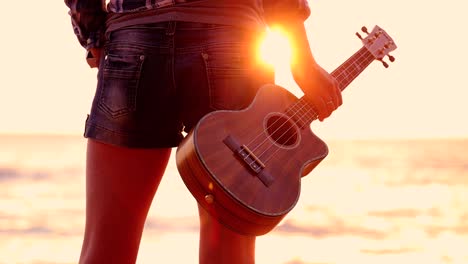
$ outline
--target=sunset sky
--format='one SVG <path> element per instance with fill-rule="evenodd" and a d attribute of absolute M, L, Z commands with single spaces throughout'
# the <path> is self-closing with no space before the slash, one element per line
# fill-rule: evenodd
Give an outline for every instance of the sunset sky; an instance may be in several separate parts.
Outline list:
<path fill-rule="evenodd" d="M 397 59 L 386 69 L 376 61 L 343 92 L 343 106 L 324 122 L 313 123 L 312 128 L 330 147 L 330 156 L 302 181 L 300 202 L 275 232 L 257 239 L 258 264 L 354 263 L 367 264 L 421 263 L 428 264 L 468 264 L 466 246 L 468 242 L 468 164 L 466 150 L 468 143 L 468 29 L 468 0 L 427 1 L 417 0 L 380 1 L 376 0 L 308 0 L 313 12 L 306 25 L 313 52 L 318 62 L 330 73 L 363 45 L 355 34 L 364 25 L 370 30 L 378 24 L 394 39 L 399 48 L 391 54 Z M 83 235 L 85 214 L 85 141 L 78 137 L 1 135 L 7 134 L 81 134 L 95 91 L 97 70 L 89 68 L 84 59 L 85 53 L 73 33 L 67 8 L 62 0 L 29 1 L 9 0 L 2 2 L 3 13 L 0 17 L 1 50 L 0 103 L 0 222 L 0 263 L 71 263 L 77 260 Z M 198 226 L 195 202 L 184 186 L 172 158 L 148 219 L 140 250 L 139 263 L 164 263 L 169 259 L 174 263 L 193 263 L 197 260 Z M 300 95 L 285 67 L 283 46 L 279 45 L 266 55 L 278 63 L 277 83 Z M 335 141 L 330 139 L 435 138 L 466 138 L 461 140 L 421 140 Z M 285 43 L 277 39 L 271 45 Z"/>
<path fill-rule="evenodd" d="M 361 47 L 361 42 L 354 34 L 364 25 L 371 29 L 375 25 L 379 25 L 391 35 L 399 47 L 393 54 L 397 60 L 386 69 L 379 63 L 374 63 L 343 93 L 344 105 L 322 124 L 315 124 L 313 128 L 321 137 L 330 138 L 417 137 L 468 137 L 468 124 L 466 116 L 468 112 L 468 82 L 467 77 L 468 48 L 467 19 L 468 2 L 463 0 L 433 1 L 390 1 L 361 0 L 355 1 L 309 0 L 313 13 L 306 23 L 309 36 L 316 59 L 326 69 L 331 71 Z M 73 35 L 66 7 L 61 0 L 53 1 L 6 1 L 3 6 L 6 12 L 0 17 L 2 61 L 3 69 L 0 80 L 0 133 L 66 133 L 81 134 L 94 92 L 96 70 L 89 69 L 84 59 L 84 52 Z M 278 83 L 295 90 L 285 71 L 278 72 Z"/>

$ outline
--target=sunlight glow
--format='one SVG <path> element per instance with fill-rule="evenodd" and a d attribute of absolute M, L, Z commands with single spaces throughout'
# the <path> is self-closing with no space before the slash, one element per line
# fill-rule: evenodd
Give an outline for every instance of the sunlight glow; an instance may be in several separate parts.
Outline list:
<path fill-rule="evenodd" d="M 259 54 L 261 61 L 273 67 L 277 71 L 285 67 L 289 67 L 291 63 L 292 53 L 292 48 L 286 34 L 282 29 L 275 27 L 268 30 L 265 36 L 261 41 Z"/>

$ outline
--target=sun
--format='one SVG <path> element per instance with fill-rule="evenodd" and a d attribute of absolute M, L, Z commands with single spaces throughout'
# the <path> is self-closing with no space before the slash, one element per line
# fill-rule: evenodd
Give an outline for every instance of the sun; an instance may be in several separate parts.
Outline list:
<path fill-rule="evenodd" d="M 271 68 L 274 72 L 275 80 L 275 84 L 284 87 L 296 96 L 301 97 L 303 93 L 294 81 L 291 71 L 291 66 L 294 62 L 294 52 L 296 52 L 292 40 L 287 31 L 279 27 L 270 27 L 266 32 L 259 42 L 258 51 L 258 61 L 266 67 Z"/>
<path fill-rule="evenodd" d="M 278 27 L 274 27 L 268 29 L 264 37 L 260 42 L 259 49 L 259 57 L 262 62 L 272 67 L 277 71 L 286 67 L 289 68 L 291 63 L 292 53 L 292 48 L 285 31 Z"/>

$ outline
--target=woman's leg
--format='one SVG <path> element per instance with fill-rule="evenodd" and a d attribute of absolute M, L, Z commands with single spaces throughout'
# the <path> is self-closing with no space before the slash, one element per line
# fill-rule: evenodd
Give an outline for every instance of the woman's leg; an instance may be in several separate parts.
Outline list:
<path fill-rule="evenodd" d="M 89 139 L 87 148 L 86 181 L 86 220 L 85 233 L 80 260 L 80 263 L 135 263 L 146 216 L 167 164 L 171 152 L 171 148 L 157 149 L 132 149 L 109 145 Z"/>
<path fill-rule="evenodd" d="M 251 264 L 255 263 L 255 245 L 256 237 L 241 235 L 227 228 L 215 219 L 204 209 L 199 204 L 200 230 L 199 261 L 200 264 L 210 264 L 214 263 L 221 264 Z"/>

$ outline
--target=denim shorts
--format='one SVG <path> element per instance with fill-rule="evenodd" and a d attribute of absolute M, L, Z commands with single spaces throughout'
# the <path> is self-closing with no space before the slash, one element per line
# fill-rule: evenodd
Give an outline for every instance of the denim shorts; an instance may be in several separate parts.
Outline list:
<path fill-rule="evenodd" d="M 245 108 L 250 104 L 260 86 L 274 82 L 274 72 L 258 63 L 255 45 L 258 32 L 251 32 L 243 28 L 232 26 L 170 21 L 151 24 L 131 26 L 107 33 L 106 42 L 99 67 L 97 88 L 90 113 L 86 121 L 84 136 L 109 144 L 133 148 L 159 148 L 176 147 L 183 138 L 184 133 L 193 128 L 201 117 L 214 110 L 227 109 L 233 110 Z"/>

